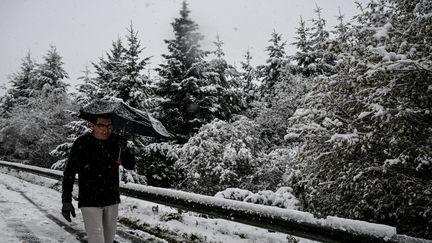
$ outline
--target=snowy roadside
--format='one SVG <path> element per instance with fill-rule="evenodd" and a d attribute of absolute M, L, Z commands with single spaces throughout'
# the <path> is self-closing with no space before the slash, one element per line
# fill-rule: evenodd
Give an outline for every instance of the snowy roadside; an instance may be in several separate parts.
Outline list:
<path fill-rule="evenodd" d="M 132 226 L 132 228 L 138 228 L 164 239 L 168 242 L 177 242 L 181 241 L 194 242 L 231 242 L 235 243 L 258 242 L 267 242 L 272 243 L 285 242 L 289 242 L 292 237 L 281 233 L 269 232 L 268 230 L 242 224 L 220 219 L 207 218 L 205 215 L 189 212 L 179 211 L 176 209 L 141 200 L 122 196 L 122 201 L 119 214 L 120 222 Z M 58 181 L 38 176 L 28 173 L 10 171 L 2 168 L 0 172 L 10 174 L 22 178 L 32 183 L 27 183 L 10 176 L 4 174 L 0 174 L 0 182 L 5 183 L 9 183 L 19 190 L 24 192 L 32 198 L 37 204 L 50 209 L 50 213 L 60 215 L 60 206 L 61 204 Z M 72 225 L 82 229 L 82 221 L 80 212 L 77 209 L 77 216 L 71 224 Z M 128 230 L 128 232 L 141 237 L 148 237 L 147 233 L 136 230 Z M 295 238 L 301 242 L 315 242 L 299 238 Z"/>

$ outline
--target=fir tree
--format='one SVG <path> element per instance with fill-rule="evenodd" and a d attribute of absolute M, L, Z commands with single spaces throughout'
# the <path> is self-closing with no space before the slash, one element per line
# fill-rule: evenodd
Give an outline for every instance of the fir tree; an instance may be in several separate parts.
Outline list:
<path fill-rule="evenodd" d="M 206 65 L 203 60 L 207 53 L 201 50 L 199 42 L 204 38 L 198 31 L 198 25 L 189 17 L 190 11 L 185 0 L 180 11 L 180 17 L 175 19 L 172 24 L 174 32 L 174 39 L 168 40 L 164 40 L 168 48 L 169 54 L 162 55 L 166 61 L 157 69 L 161 78 L 158 85 L 157 94 L 163 98 L 158 115 L 164 124 L 169 127 L 171 132 L 184 142 L 192 134 L 205 122 L 201 117 L 201 112 L 199 103 L 199 87 L 203 85 L 202 72 L 206 69 Z"/>
<path fill-rule="evenodd" d="M 216 39 L 213 43 L 216 47 L 216 51 L 215 49 L 214 53 L 218 59 L 219 59 L 225 56 L 225 54 L 222 48 L 222 47 L 224 43 L 220 38 L 219 34 L 218 36 L 217 34 Z"/>
<path fill-rule="evenodd" d="M 92 63 L 96 70 L 95 85 L 99 87 L 97 96 L 100 98 L 109 98 L 114 97 L 122 100 L 133 107 L 140 109 L 145 109 L 143 101 L 149 96 L 149 78 L 143 72 L 151 57 L 142 58 L 141 55 L 143 49 L 137 36 L 138 33 L 134 30 L 132 24 L 128 29 L 127 44 L 125 47 L 120 38 L 116 41 L 112 43 L 112 49 L 106 54 L 107 58 L 100 58 L 98 64 Z"/>
<path fill-rule="evenodd" d="M 73 142 L 80 136 L 86 132 L 90 131 L 87 121 L 81 119 L 77 119 L 70 122 L 64 125 L 64 129 L 67 133 L 66 141 L 58 146 L 53 150 L 49 154 L 58 160 L 51 165 L 51 169 L 59 170 L 63 170 L 66 164 L 66 161 L 69 155 Z M 85 105 L 89 102 L 96 97 L 97 88 L 94 84 L 92 79 L 90 76 L 91 72 L 86 65 L 84 72 L 82 70 L 83 76 L 78 77 L 78 79 L 82 80 L 83 84 L 78 85 L 78 93 L 74 95 L 74 101 L 77 107 L 81 107 Z M 78 113 L 70 111 L 70 115 L 77 117 Z"/>
<path fill-rule="evenodd" d="M 274 30 L 271 35 L 271 39 L 268 41 L 272 44 L 265 48 L 268 54 L 268 58 L 266 61 L 267 65 L 263 65 L 258 67 L 260 74 L 259 74 L 262 79 L 261 90 L 261 96 L 265 101 L 269 101 L 274 94 L 274 86 L 278 81 L 281 77 L 282 69 L 288 63 L 284 49 L 287 42 L 282 42 L 282 36 Z"/>
<path fill-rule="evenodd" d="M 45 94 L 46 95 L 50 95 L 50 93 L 56 93 L 60 95 L 65 94 L 67 85 L 62 80 L 69 77 L 66 71 L 64 70 L 63 65 L 62 57 L 58 53 L 56 47 L 51 46 L 47 53 L 43 58 L 44 61 L 36 67 L 35 74 L 35 89 Z"/>
<path fill-rule="evenodd" d="M 430 45 L 432 39 L 430 11 L 432 7 L 427 1 L 409 1 L 383 0 L 368 3 L 356 18 L 359 23 L 349 29 L 353 43 L 346 54 L 346 68 L 340 69 L 337 75 L 318 79 L 314 89 L 304 100 L 304 106 L 297 110 L 289 120 L 293 123 L 288 130 L 287 138 L 297 137 L 304 141 L 299 159 L 303 175 L 299 178 L 307 183 L 297 186 L 306 193 L 304 199 L 306 209 L 322 216 L 331 214 L 393 225 L 402 232 L 431 239 L 429 220 L 432 216 L 428 207 L 431 197 L 427 190 L 431 185 L 430 173 L 432 161 L 430 140 L 432 136 L 430 123 L 432 102 L 430 92 L 431 75 L 432 71 Z"/>
<path fill-rule="evenodd" d="M 222 48 L 223 42 L 218 35 L 214 43 L 216 48 L 214 52 L 216 58 L 211 60 L 208 67 L 203 76 L 207 81 L 201 90 L 203 91 L 203 96 L 212 97 L 214 100 L 210 106 L 206 109 L 212 112 L 212 114 L 208 114 L 208 122 L 215 118 L 226 120 L 230 119 L 232 115 L 241 111 L 245 108 L 245 94 L 242 87 L 241 74 L 237 71 L 235 67 L 227 63 L 227 61 L 222 57 L 225 55 Z"/>
<path fill-rule="evenodd" d="M 311 35 L 310 36 L 311 53 L 310 55 L 312 59 L 309 67 L 314 75 L 330 75 L 334 73 L 335 59 L 334 53 L 332 52 L 329 37 L 330 33 L 325 29 L 326 25 L 326 21 L 321 15 L 322 9 L 317 5 L 314 11 L 317 17 L 312 19 Z"/>
<path fill-rule="evenodd" d="M 122 72 L 124 74 L 117 84 L 112 84 L 114 90 L 118 91 L 116 97 L 120 98 L 128 104 L 136 108 L 146 108 L 143 106 L 143 102 L 149 95 L 149 89 L 146 85 L 149 83 L 149 79 L 143 72 L 146 66 L 149 63 L 150 57 L 142 58 L 140 56 L 142 52 L 141 44 L 137 37 L 138 33 L 134 31 L 132 24 L 131 24 L 128 30 L 127 41 L 127 45 L 125 51 L 124 60 L 124 64 Z"/>
<path fill-rule="evenodd" d="M 31 57 L 30 52 L 28 52 L 26 56 L 22 60 L 21 66 L 19 71 L 11 75 L 10 78 L 11 88 L 7 90 L 7 93 L 5 94 L 3 102 L 1 104 L 1 112 L 2 116 L 6 116 L 14 107 L 28 104 L 30 96 L 35 95 L 35 68 L 37 64 Z"/>
<path fill-rule="evenodd" d="M 110 97 L 115 96 L 115 92 L 113 85 L 119 83 L 123 74 L 122 75 L 122 70 L 124 65 L 124 61 L 125 49 L 120 38 L 116 39 L 118 40 L 112 42 L 112 49 L 106 53 L 106 58 L 101 57 L 98 63 L 92 63 L 96 71 L 95 84 L 99 87 L 97 96 L 99 98 Z"/>
<path fill-rule="evenodd" d="M 299 27 L 296 28 L 297 37 L 294 37 L 297 41 L 292 43 L 296 48 L 296 52 L 292 58 L 295 61 L 300 73 L 306 76 L 310 76 L 314 73 L 309 66 L 314 60 L 312 53 L 312 49 L 310 39 L 310 29 L 306 25 L 305 21 L 300 17 Z"/>
<path fill-rule="evenodd" d="M 254 100 L 258 98 L 256 93 L 257 89 L 257 71 L 251 64 L 252 57 L 249 48 L 244 55 L 245 60 L 240 62 L 242 70 L 241 75 L 241 79 L 243 82 L 241 85 L 243 89 L 243 91 L 245 95 L 245 101 L 247 106 L 250 106 L 253 101 Z"/>

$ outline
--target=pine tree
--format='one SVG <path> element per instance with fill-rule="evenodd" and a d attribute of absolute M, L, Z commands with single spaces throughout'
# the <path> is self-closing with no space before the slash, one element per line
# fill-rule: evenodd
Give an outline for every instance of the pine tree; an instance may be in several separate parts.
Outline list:
<path fill-rule="evenodd" d="M 331 214 L 382 223 L 396 226 L 402 232 L 431 239 L 430 221 L 431 211 L 427 210 L 431 197 L 428 191 L 432 183 L 430 177 L 432 158 L 430 140 L 432 136 L 430 123 L 432 102 L 430 90 L 432 68 L 431 55 L 431 17 L 429 13 L 432 7 L 427 1 L 413 1 L 381 0 L 368 3 L 356 18 L 358 23 L 348 30 L 354 34 L 350 37 L 353 44 L 348 46 L 346 68 L 340 69 L 335 76 L 324 78 L 324 82 L 317 82 L 314 89 L 304 100 L 304 106 L 296 111 L 290 121 L 293 122 L 288 130 L 288 137 L 296 137 L 303 140 L 303 152 L 299 158 L 303 174 L 300 179 L 308 182 L 298 187 L 306 192 L 304 198 L 306 209 L 322 216 Z"/>
<path fill-rule="evenodd" d="M 339 8 L 339 15 L 337 16 L 338 24 L 334 27 L 334 31 L 331 32 L 335 35 L 332 45 L 332 46 L 337 54 L 341 53 L 348 52 L 350 47 L 351 47 L 349 42 L 351 38 L 350 39 L 350 34 L 349 29 L 352 25 L 348 22 L 344 22 L 344 17 Z"/>
<path fill-rule="evenodd" d="M 51 46 L 47 53 L 43 58 L 44 61 L 36 67 L 35 73 L 35 89 L 46 95 L 50 95 L 52 93 L 62 95 L 66 93 L 66 89 L 67 85 L 64 83 L 63 79 L 70 78 L 66 72 L 63 67 L 64 63 L 63 63 L 62 58 L 58 53 L 56 47 Z"/>
<path fill-rule="evenodd" d="M 83 76 L 78 77 L 78 80 L 80 80 L 84 83 L 78 85 L 77 90 L 78 92 L 74 98 L 76 102 L 80 105 L 83 105 L 89 102 L 94 99 L 98 98 L 98 92 L 99 86 L 95 83 L 95 79 L 91 76 L 93 74 L 87 65 L 83 71 L 82 70 Z"/>
<path fill-rule="evenodd" d="M 118 92 L 113 89 L 114 84 L 119 83 L 123 74 L 122 72 L 124 64 L 125 54 L 125 49 L 120 38 L 116 39 L 118 40 L 112 42 L 112 49 L 106 53 L 106 58 L 101 57 L 98 63 L 92 63 L 96 71 L 95 84 L 99 87 L 97 96 L 100 98 L 111 97 L 115 96 Z"/>
<path fill-rule="evenodd" d="M 163 98 L 160 108 L 158 116 L 165 125 L 170 128 L 170 131 L 178 137 L 182 142 L 186 141 L 191 134 L 195 133 L 202 124 L 206 122 L 201 116 L 200 104 L 197 103 L 204 97 L 200 97 L 200 91 L 199 87 L 203 85 L 202 73 L 208 67 L 202 60 L 208 54 L 200 49 L 200 42 L 204 37 L 198 31 L 198 25 L 189 17 L 190 11 L 185 0 L 180 11 L 180 17 L 175 19 L 172 24 L 174 32 L 174 39 L 164 40 L 168 47 L 169 54 L 162 55 L 166 61 L 157 69 L 161 78 L 158 84 L 157 94 Z M 211 105 L 211 100 L 209 100 L 207 105 Z"/>
<path fill-rule="evenodd" d="M 1 116 L 7 116 L 7 114 L 11 112 L 14 107 L 28 104 L 30 97 L 35 94 L 34 85 L 35 80 L 34 76 L 35 72 L 35 68 L 37 64 L 31 57 L 30 52 L 28 52 L 26 56 L 22 60 L 21 66 L 19 71 L 11 75 L 10 78 L 11 87 L 4 96 L 4 100 L 1 104 Z"/>
<path fill-rule="evenodd" d="M 326 26 L 326 20 L 322 17 L 321 13 L 322 9 L 317 5 L 314 11 L 316 14 L 316 18 L 312 19 L 311 35 L 310 36 L 311 53 L 310 55 L 312 58 L 311 62 L 309 66 L 314 75 L 326 75 L 328 76 L 335 73 L 334 69 L 335 63 L 335 58 L 334 54 L 331 49 L 330 40 L 329 38 L 330 34 L 325 28 Z"/>
<path fill-rule="evenodd" d="M 20 72 L 14 74 L 10 81 L 12 84 L 12 88 L 10 89 L 11 93 L 16 100 L 17 104 L 22 104 L 27 102 L 21 99 L 27 99 L 32 96 L 33 90 L 34 74 L 34 70 L 37 65 L 31 57 L 30 51 L 23 60 L 21 66 Z"/>
<path fill-rule="evenodd" d="M 143 106 L 143 102 L 149 95 L 149 88 L 145 85 L 149 85 L 149 79 L 143 72 L 147 64 L 149 63 L 150 57 L 142 58 L 140 56 L 142 52 L 141 44 L 137 37 L 138 33 L 134 31 L 132 24 L 131 24 L 128 30 L 127 41 L 127 45 L 125 51 L 124 60 L 124 64 L 122 72 L 124 74 L 117 84 L 112 84 L 113 89 L 118 91 L 116 97 L 120 98 L 128 104 L 136 108 L 146 108 Z"/>
<path fill-rule="evenodd" d="M 213 53 L 214 53 L 216 57 L 210 61 L 207 70 L 203 72 L 203 76 L 207 81 L 201 89 L 202 93 L 202 96 L 206 98 L 210 97 L 214 98 L 212 104 L 208 104 L 208 108 L 204 108 L 204 110 L 212 111 L 206 116 L 210 117 L 206 120 L 210 121 L 216 118 L 225 120 L 229 120 L 233 114 L 238 113 L 246 107 L 245 100 L 245 94 L 242 87 L 241 75 L 234 66 L 230 65 L 223 57 L 225 55 L 223 49 L 222 50 L 223 42 L 218 35 L 215 42 L 214 42 L 216 49 Z"/>
<path fill-rule="evenodd" d="M 257 84 L 256 86 L 258 76 L 257 71 L 251 64 L 252 57 L 249 48 L 244 55 L 245 60 L 240 62 L 242 70 L 241 75 L 241 79 L 243 82 L 241 85 L 243 89 L 243 91 L 245 95 L 245 100 L 246 106 L 250 106 L 253 101 L 258 98 L 257 95 Z"/>
<path fill-rule="evenodd" d="M 100 98 L 109 98 L 114 97 L 122 100 L 133 107 L 140 109 L 145 109 L 143 101 L 149 96 L 149 78 L 143 72 L 151 57 L 142 58 L 141 55 L 143 49 L 137 36 L 139 34 L 134 30 L 132 24 L 128 29 L 127 44 L 125 47 L 120 38 L 116 41 L 112 43 L 112 49 L 106 54 L 107 58 L 100 58 L 97 64 L 93 63 L 93 65 L 96 70 L 95 85 L 99 87 L 97 96 Z"/>
<path fill-rule="evenodd" d="M 58 146 L 53 150 L 49 154 L 58 160 L 51 165 L 51 169 L 59 170 L 63 170 L 65 166 L 68 157 L 73 143 L 78 137 L 86 132 L 90 131 L 87 121 L 81 119 L 77 119 L 70 122 L 64 125 L 64 128 L 67 133 L 66 141 Z M 74 95 L 74 101 L 78 107 L 82 107 L 96 97 L 97 87 L 94 85 L 93 80 L 90 76 L 91 72 L 87 66 L 83 72 L 82 70 L 83 76 L 78 77 L 78 79 L 83 81 L 83 84 L 78 85 L 78 93 Z M 70 112 L 70 115 L 77 117 L 78 113 L 76 112 Z"/>
<path fill-rule="evenodd" d="M 261 96 L 265 101 L 269 101 L 274 94 L 274 85 L 278 82 L 281 77 L 282 70 L 287 64 L 287 60 L 284 48 L 285 48 L 286 42 L 282 42 L 282 36 L 274 30 L 271 35 L 271 39 L 268 41 L 272 44 L 265 49 L 268 53 L 268 58 L 266 61 L 267 65 L 263 65 L 258 67 L 260 75 L 262 79 L 261 92 Z"/>
<path fill-rule="evenodd" d="M 224 43 L 220 38 L 219 34 L 218 36 L 217 34 L 216 39 L 213 43 L 216 47 L 216 51 L 215 49 L 214 53 L 218 59 L 219 59 L 225 56 L 225 54 L 222 48 L 222 47 Z"/>
<path fill-rule="evenodd" d="M 255 89 L 253 81 L 256 81 L 256 71 L 252 65 L 251 62 L 252 58 L 249 48 L 244 55 L 245 60 L 240 62 L 242 70 L 243 70 L 242 77 L 245 82 L 243 85 L 244 89 L 245 92 L 250 93 L 248 92 Z"/>
<path fill-rule="evenodd" d="M 298 41 L 292 43 L 297 48 L 296 52 L 292 58 L 295 61 L 300 73 L 306 76 L 310 76 L 315 72 L 309 65 L 314 62 L 314 58 L 312 55 L 312 48 L 310 40 L 310 29 L 306 25 L 305 21 L 300 17 L 300 26 L 296 29 L 297 37 L 293 37 Z"/>

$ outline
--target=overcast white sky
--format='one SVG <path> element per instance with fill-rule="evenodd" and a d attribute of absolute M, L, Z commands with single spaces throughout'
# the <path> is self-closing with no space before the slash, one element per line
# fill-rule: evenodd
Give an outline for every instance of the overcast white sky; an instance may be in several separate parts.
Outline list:
<path fill-rule="evenodd" d="M 111 48 L 112 41 L 127 34 L 126 29 L 132 22 L 144 48 L 143 56 L 153 56 L 151 66 L 155 68 L 161 61 L 161 54 L 168 52 L 163 40 L 172 38 L 173 33 L 171 23 L 179 14 L 182 0 L 39 0 L 0 0 L 0 86 L 8 86 L 8 76 L 19 70 L 22 58 L 30 51 L 34 59 L 40 62 L 51 44 L 56 46 L 65 63 L 64 67 L 71 77 L 67 82 L 74 86 L 85 66 L 96 60 Z M 300 16 L 309 21 L 314 15 L 315 4 L 321 7 L 329 28 L 335 25 L 339 7 L 348 20 L 358 12 L 353 0 L 188 0 L 192 18 L 206 37 L 203 49 L 215 48 L 211 43 L 218 33 L 224 44 L 223 48 L 226 54 L 226 59 L 232 64 L 237 64 L 241 61 L 246 50 L 250 48 L 254 65 L 263 64 L 266 58 L 265 47 L 268 46 L 271 32 L 275 30 L 290 44 L 293 40 Z M 287 53 L 293 53 L 293 46 L 287 45 Z M 0 95 L 4 94 L 4 90 L 0 89 Z"/>

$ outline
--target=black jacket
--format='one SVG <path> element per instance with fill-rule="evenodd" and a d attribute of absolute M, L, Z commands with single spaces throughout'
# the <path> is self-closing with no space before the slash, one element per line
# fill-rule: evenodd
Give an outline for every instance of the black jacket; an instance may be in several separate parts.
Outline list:
<path fill-rule="evenodd" d="M 119 184 L 119 166 L 115 164 L 119 153 L 118 136 L 112 133 L 108 140 L 100 140 L 94 137 L 90 132 L 77 138 L 73 144 L 71 150 L 64 173 L 62 188 L 62 202 L 71 202 L 72 196 L 73 185 L 75 181 L 75 175 L 78 174 L 78 184 L 79 188 L 78 199 L 78 207 L 101 207 L 116 204 L 120 202 Z M 122 166 L 127 169 L 134 169 L 135 165 L 135 157 L 127 150 L 122 150 L 121 154 Z"/>

